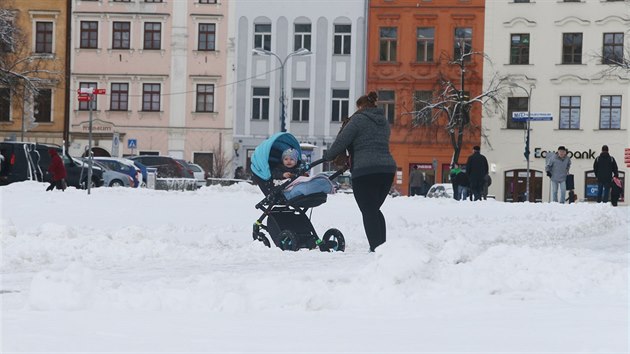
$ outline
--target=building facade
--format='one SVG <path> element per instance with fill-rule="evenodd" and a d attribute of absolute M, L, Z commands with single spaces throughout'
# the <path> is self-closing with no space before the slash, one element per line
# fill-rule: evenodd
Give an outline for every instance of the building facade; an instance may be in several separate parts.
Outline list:
<path fill-rule="evenodd" d="M 204 0 L 187 1 L 103 0 L 96 1 L 74 0 L 73 17 L 72 49 L 71 154 L 82 155 L 87 151 L 90 108 L 91 104 L 94 145 L 114 155 L 161 154 L 198 163 L 211 172 L 216 164 L 227 163 L 232 153 L 231 118 L 226 113 L 226 55 L 228 51 L 227 30 L 228 1 Z M 97 95 L 94 102 L 78 102 L 76 91 L 88 87 L 104 88 L 107 94 Z"/>
<path fill-rule="evenodd" d="M 365 23 L 366 1 L 360 0 L 335 2 L 334 6 L 325 6 L 316 1 L 276 1 L 256 2 L 241 0 L 232 0 L 230 4 L 230 43 L 234 43 L 233 53 L 229 54 L 234 86 L 233 96 L 228 105 L 234 120 L 234 139 L 233 143 L 235 166 L 244 166 L 249 171 L 251 155 L 258 144 L 281 129 L 281 113 L 284 106 L 286 130 L 296 136 L 303 145 L 307 159 L 318 159 L 332 142 L 339 131 L 341 120 L 354 112 L 355 100 L 364 93 L 365 44 Z M 325 170 L 331 167 L 323 166 Z"/>
<path fill-rule="evenodd" d="M 18 80 L 13 87 L 0 87 L 0 139 L 34 141 L 62 145 L 64 140 L 64 128 L 67 124 L 67 99 L 66 80 L 68 68 L 67 53 L 67 28 L 68 0 L 33 1 L 25 0 L 8 0 L 1 3 L 2 8 L 9 8 L 14 14 L 14 24 L 20 32 L 14 43 L 0 50 L 6 50 L 7 62 L 16 72 L 20 72 L 31 78 L 39 91 L 34 95 L 24 92 L 22 82 Z M 13 67 L 12 63 L 22 62 Z"/>
<path fill-rule="evenodd" d="M 604 144 L 609 146 L 611 155 L 616 159 L 623 178 L 627 169 L 623 161 L 624 148 L 630 146 L 628 128 L 630 89 L 630 72 L 612 69 L 607 63 L 628 54 L 630 45 L 630 9 L 627 2 L 592 0 L 576 1 L 494 1 L 486 3 L 486 53 L 493 58 L 495 65 L 504 77 L 508 78 L 509 92 L 498 113 L 487 112 L 483 119 L 483 128 L 486 135 L 482 149 L 490 164 L 492 183 L 489 193 L 495 195 L 497 200 L 512 202 L 526 200 L 527 164 L 524 154 L 527 136 L 527 125 L 512 118 L 514 112 L 549 113 L 553 119 L 544 121 L 530 121 L 529 139 L 530 153 L 530 201 L 548 201 L 550 197 L 550 181 L 545 175 L 545 160 L 561 146 L 566 146 L 572 159 L 571 171 L 575 180 L 575 191 L 579 199 L 594 200 L 597 186 L 593 172 L 593 163 Z M 486 71 L 485 80 L 489 81 L 493 73 Z"/>
<path fill-rule="evenodd" d="M 462 53 L 482 52 L 484 47 L 484 0 L 463 1 L 457 0 L 424 1 L 406 0 L 372 0 L 369 8 L 367 62 L 367 89 L 378 93 L 380 106 L 385 110 L 392 127 L 390 147 L 398 166 L 398 171 L 395 186 L 402 194 L 409 194 L 409 175 L 414 165 L 423 170 L 426 183 L 424 193 L 432 183 L 447 182 L 454 150 L 451 144 L 447 128 L 447 119 L 443 117 L 426 124 L 416 125 L 412 121 L 422 106 L 418 101 L 431 101 L 440 91 L 440 78 L 453 83 L 457 89 L 468 95 L 478 95 L 482 89 L 484 60 L 482 55 L 469 55 L 461 66 L 452 63 L 461 57 Z M 479 145 L 480 139 L 481 109 L 473 106 L 470 123 L 465 132 L 459 162 L 465 162 L 474 145 Z M 462 67 L 466 69 L 462 83 Z"/>

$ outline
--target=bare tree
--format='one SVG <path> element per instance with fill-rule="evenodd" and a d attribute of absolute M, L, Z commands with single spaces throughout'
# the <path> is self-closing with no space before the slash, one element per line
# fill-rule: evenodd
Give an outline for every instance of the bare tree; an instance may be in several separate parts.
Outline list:
<path fill-rule="evenodd" d="M 415 98 L 415 106 L 421 108 L 408 113 L 412 115 L 412 127 L 424 126 L 424 130 L 437 127 L 444 130 L 448 135 L 450 143 L 453 148 L 453 156 L 450 164 L 458 162 L 459 157 L 463 142 L 465 132 L 477 128 L 471 125 L 470 113 L 475 105 L 479 105 L 483 109 L 497 109 L 502 99 L 502 93 L 504 89 L 503 80 L 496 73 L 487 86 L 480 94 L 473 97 L 466 96 L 464 84 L 467 58 L 472 55 L 480 55 L 487 59 L 484 53 L 470 52 L 464 54 L 457 60 L 447 62 L 452 65 L 458 65 L 460 70 L 460 89 L 456 83 L 442 74 L 439 75 L 433 97 L 425 100 Z"/>
<path fill-rule="evenodd" d="M 228 158 L 225 152 L 221 148 L 213 150 L 213 164 L 211 174 L 211 178 L 225 178 L 231 173 L 230 166 L 231 168 L 233 158 Z"/>

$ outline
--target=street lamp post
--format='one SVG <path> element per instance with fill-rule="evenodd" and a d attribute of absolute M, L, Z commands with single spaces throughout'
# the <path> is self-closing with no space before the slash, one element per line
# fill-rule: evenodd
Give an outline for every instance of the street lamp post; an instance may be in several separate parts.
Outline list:
<path fill-rule="evenodd" d="M 528 90 L 521 86 L 515 83 L 511 82 L 509 85 L 512 87 L 519 88 L 525 91 L 527 95 L 528 99 L 528 114 L 526 122 L 526 136 L 524 156 L 525 156 L 526 160 L 527 175 L 526 180 L 526 199 L 529 203 L 530 199 L 530 141 L 530 137 L 531 105 L 531 101 L 532 89 L 535 88 L 535 84 L 530 84 Z"/>
<path fill-rule="evenodd" d="M 281 96 L 280 101 L 281 105 L 280 118 L 281 128 L 281 132 L 286 132 L 285 113 L 285 73 L 284 71 L 285 65 L 289 58 L 296 56 L 301 56 L 313 54 L 309 49 L 301 48 L 287 55 L 284 60 L 279 57 L 276 53 L 260 48 L 255 48 L 251 51 L 254 55 L 269 56 L 273 56 L 277 59 L 280 64 L 281 74 Z"/>

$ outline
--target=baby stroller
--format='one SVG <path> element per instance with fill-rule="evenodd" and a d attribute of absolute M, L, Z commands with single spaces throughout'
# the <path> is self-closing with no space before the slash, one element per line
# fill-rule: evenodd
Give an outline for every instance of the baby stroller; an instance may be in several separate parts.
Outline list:
<path fill-rule="evenodd" d="M 302 161 L 300 144 L 294 136 L 289 133 L 277 133 L 262 143 L 255 149 L 251 160 L 252 180 L 265 193 L 265 198 L 255 206 L 264 212 L 253 225 L 253 239 L 263 242 L 267 247 L 271 247 L 270 239 L 278 247 L 283 250 L 296 251 L 302 248 L 312 249 L 319 248 L 322 252 L 345 251 L 345 240 L 342 233 L 338 229 L 332 228 L 326 231 L 321 239 L 319 237 L 306 213 L 310 209 L 325 203 L 327 199 L 327 194 L 322 192 L 299 196 L 287 200 L 282 192 L 285 188 L 294 178 L 289 180 L 275 187 L 271 175 L 271 169 L 281 162 L 282 152 L 290 147 L 298 151 L 298 162 L 301 172 L 306 172 L 315 166 L 324 162 L 324 160 L 318 160 L 309 165 Z M 346 169 L 334 173 L 329 179 L 333 180 Z M 267 224 L 262 224 L 267 218 Z"/>

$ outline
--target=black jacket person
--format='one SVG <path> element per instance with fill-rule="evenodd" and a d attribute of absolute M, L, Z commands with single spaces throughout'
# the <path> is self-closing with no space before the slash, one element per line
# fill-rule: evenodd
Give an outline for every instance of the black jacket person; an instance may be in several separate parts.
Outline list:
<path fill-rule="evenodd" d="M 467 162 L 467 166 L 466 171 L 469 178 L 470 188 L 475 200 L 480 200 L 482 195 L 483 186 L 485 181 L 484 179 L 488 172 L 488 163 L 486 158 L 480 152 L 480 146 L 473 146 L 473 154 L 469 156 Z"/>

